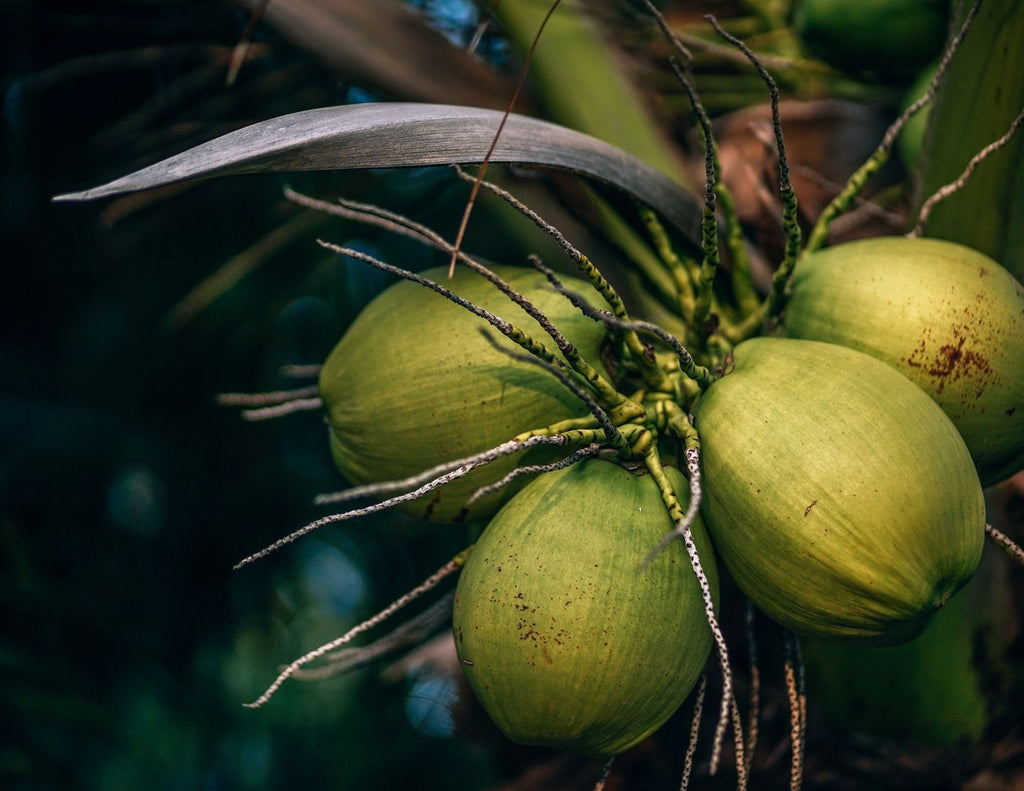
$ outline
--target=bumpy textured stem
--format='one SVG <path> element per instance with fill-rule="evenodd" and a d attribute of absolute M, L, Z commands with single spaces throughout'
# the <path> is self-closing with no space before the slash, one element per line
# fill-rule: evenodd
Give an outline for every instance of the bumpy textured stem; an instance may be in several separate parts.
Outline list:
<path fill-rule="evenodd" d="M 705 200 L 701 228 L 703 258 L 699 272 L 693 318 L 693 328 L 701 338 L 707 337 L 706 325 L 711 310 L 714 278 L 719 262 L 716 203 L 717 195 L 715 188 L 717 182 L 715 164 L 714 141 L 709 117 L 703 107 L 691 82 L 682 71 L 677 62 L 673 59 L 672 67 L 678 81 L 682 85 L 690 103 L 692 111 L 701 128 L 705 152 Z"/>
<path fill-rule="evenodd" d="M 680 316 L 692 325 L 695 303 L 694 287 L 696 271 L 692 272 L 675 251 L 666 231 L 654 211 L 646 207 L 640 207 L 640 216 L 646 228 L 652 244 L 658 256 L 671 276 L 675 288 Z"/>
<path fill-rule="evenodd" d="M 741 786 L 745 786 L 746 772 L 741 724 L 734 714 L 735 705 L 733 679 L 727 645 L 715 612 L 710 586 L 696 547 L 690 527 L 676 494 L 666 476 L 656 449 L 654 446 L 645 457 L 645 464 L 661 491 L 663 501 L 676 527 L 669 535 L 673 539 L 681 537 L 702 594 L 706 616 L 719 659 L 723 687 L 719 719 L 716 727 L 711 760 L 711 774 L 716 772 L 720 759 L 723 740 L 731 718 L 735 729 L 737 769 Z M 695 448 L 688 448 L 686 453 L 688 470 L 691 476 L 691 491 L 699 489 L 699 454 Z M 654 553 L 648 555 L 648 563 L 653 557 Z"/>
<path fill-rule="evenodd" d="M 577 266 L 581 273 L 586 277 L 609 306 L 614 314 L 623 319 L 628 319 L 628 314 L 620 297 L 593 262 L 577 248 L 556 228 L 508 191 L 490 182 L 482 181 L 481 186 L 500 197 L 515 209 L 533 222 L 541 229 L 555 240 Z M 639 359 L 643 360 L 643 348 L 638 338 L 628 332 L 625 337 L 626 346 Z M 641 364 L 641 372 L 646 376 L 658 376 L 656 368 Z M 543 269 L 539 257 L 531 255 L 531 260 L 538 269 Z M 459 176 L 465 179 L 471 178 L 458 168 Z"/>

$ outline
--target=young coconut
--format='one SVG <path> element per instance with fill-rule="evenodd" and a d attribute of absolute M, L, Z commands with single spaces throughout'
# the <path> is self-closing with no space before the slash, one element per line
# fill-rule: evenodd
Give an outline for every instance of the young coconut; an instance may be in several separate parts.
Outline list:
<path fill-rule="evenodd" d="M 820 250 L 800 260 L 794 272 L 793 287 L 784 315 L 784 332 L 787 337 L 817 340 L 855 348 L 888 363 L 917 384 L 939 404 L 960 431 L 974 459 L 983 485 L 995 484 L 1024 468 L 1024 287 L 995 262 L 983 254 L 953 242 L 932 239 L 899 237 L 859 240 Z"/>
<path fill-rule="evenodd" d="M 457 651 L 470 687 L 499 728 L 517 743 L 545 745 L 596 756 L 608 756 L 624 751 L 655 731 L 684 701 L 703 671 L 712 643 L 701 591 L 680 541 L 674 542 L 645 566 L 645 556 L 673 525 L 653 477 L 597 458 L 536 478 L 501 509 L 479 539 L 464 567 L 456 590 L 453 623 Z M 717 576 L 711 546 L 699 519 L 691 527 L 713 595 L 717 599 Z M 687 492 L 687 481 L 677 469 L 664 469 L 678 493 Z"/>
<path fill-rule="evenodd" d="M 328 415 L 331 451 L 337 467 L 353 485 L 410 477 L 428 468 L 487 450 L 520 434 L 588 414 L 587 406 L 545 370 L 510 358 L 479 332 L 486 324 L 481 318 L 416 283 L 402 280 L 382 293 L 361 312 L 322 366 L 319 391 Z M 580 313 L 570 302 L 549 287 L 543 275 L 531 269 L 501 266 L 492 270 L 537 306 L 587 360 L 599 360 L 605 327 Z M 518 454 L 498 460 L 405 506 L 413 515 L 441 522 L 454 520 L 473 490 L 498 480 L 521 463 L 540 460 Z M 461 265 L 449 282 L 446 268 L 423 272 L 467 300 L 512 322 L 535 338 L 544 336 L 538 324 L 481 275 Z M 476 502 L 467 518 L 488 518 L 510 493 L 499 491 Z M 591 291 L 587 283 L 572 278 L 572 288 L 583 295 Z M 502 339 L 505 348 L 515 349 L 515 345 Z"/>
<path fill-rule="evenodd" d="M 695 406 L 696 427 L 702 438 L 704 482 L 702 513 L 720 558 L 745 593 L 759 608 L 797 634 L 839 638 L 864 643 L 891 644 L 909 640 L 926 626 L 932 614 L 972 576 L 979 562 L 985 534 L 985 511 L 982 490 L 968 450 L 952 423 L 926 394 L 890 366 L 847 347 L 802 340 L 757 337 L 735 347 L 733 368 L 703 394 Z"/>

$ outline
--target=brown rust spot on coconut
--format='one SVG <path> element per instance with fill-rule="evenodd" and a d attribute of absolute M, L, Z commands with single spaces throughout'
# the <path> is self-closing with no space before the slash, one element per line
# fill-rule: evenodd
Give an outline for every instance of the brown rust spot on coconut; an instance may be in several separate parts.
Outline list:
<path fill-rule="evenodd" d="M 936 393 L 942 394 L 947 384 L 963 379 L 971 381 L 976 387 L 975 398 L 980 398 L 988 385 L 994 382 L 994 370 L 988 357 L 977 349 L 979 340 L 972 332 L 969 324 L 953 325 L 950 341 L 936 345 L 930 331 L 926 331 L 912 352 L 903 361 L 910 367 L 918 370 L 932 380 Z"/>

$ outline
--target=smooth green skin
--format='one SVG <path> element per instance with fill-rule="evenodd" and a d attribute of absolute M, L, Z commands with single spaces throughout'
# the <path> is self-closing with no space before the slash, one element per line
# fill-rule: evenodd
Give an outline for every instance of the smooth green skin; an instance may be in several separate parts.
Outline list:
<path fill-rule="evenodd" d="M 951 749 L 966 743 L 976 744 L 982 738 L 987 719 L 982 673 L 971 663 L 979 636 L 979 610 L 965 588 L 942 608 L 922 634 L 904 645 L 886 647 L 854 646 L 819 640 L 803 640 L 801 648 L 808 675 L 808 695 L 824 713 L 831 730 L 862 733 L 889 738 L 910 739 Z M 977 576 L 970 585 L 980 582 Z"/>
<path fill-rule="evenodd" d="M 681 705 L 700 676 L 711 649 L 711 636 L 697 582 L 681 542 L 674 542 L 645 568 L 644 558 L 672 526 L 654 480 L 648 475 L 638 476 L 609 461 L 592 460 L 537 478 L 504 506 L 474 546 L 457 586 L 453 620 L 456 646 L 469 685 L 497 725 L 514 741 L 603 757 L 622 752 L 650 735 Z M 718 592 L 716 562 L 703 525 L 698 519 L 692 531 L 716 601 Z M 687 479 L 674 468 L 665 468 L 673 487 L 685 499 Z"/>
<path fill-rule="evenodd" d="M 979 562 L 984 538 L 985 512 L 983 494 L 970 455 L 954 426 L 931 399 L 894 369 L 862 353 L 837 345 L 777 338 L 754 338 L 735 347 L 735 367 L 703 393 L 695 408 L 696 426 L 702 438 L 704 493 L 702 512 L 720 559 L 749 598 L 768 615 L 798 634 L 839 638 L 862 643 L 893 644 L 909 640 L 923 629 L 934 612 L 971 577 Z"/>
<path fill-rule="evenodd" d="M 902 78 L 912 75 L 940 53 L 946 37 L 950 10 L 949 0 L 799 0 L 794 16 L 794 25 L 801 38 L 812 52 L 831 65 L 854 74 L 869 74 L 884 78 Z"/>
<path fill-rule="evenodd" d="M 953 421 L 972 453 L 983 485 L 995 484 L 1024 468 L 1024 287 L 989 257 L 955 243 L 929 239 L 881 238 L 846 243 L 814 253 L 798 263 L 794 274 L 792 295 L 783 318 L 786 336 L 818 340 L 859 349 L 893 366 L 927 392 Z"/>
<path fill-rule="evenodd" d="M 319 388 L 328 416 L 332 456 L 339 470 L 354 485 L 405 478 L 443 463 L 487 450 L 524 432 L 588 413 L 585 405 L 542 368 L 513 360 L 493 347 L 479 331 L 484 328 L 507 349 L 522 351 L 480 318 L 418 284 L 403 280 L 382 293 L 363 310 L 324 363 Z M 599 358 L 604 326 L 582 315 L 566 298 L 550 289 L 544 276 L 532 269 L 494 266 L 494 271 L 538 306 L 593 365 Z M 522 461 L 523 453 L 497 460 L 404 506 L 406 513 L 439 522 L 451 521 L 459 515 L 466 498 L 477 488 L 497 480 Z M 553 350 L 555 344 L 536 323 L 481 276 L 461 266 L 450 282 L 444 267 L 422 273 L 468 299 L 510 321 Z M 490 517 L 511 493 L 503 491 L 479 500 L 466 518 L 480 519 Z M 593 292 L 590 284 L 567 277 L 567 286 L 583 296 Z M 548 454 L 527 454 L 527 462 L 551 459 Z"/>

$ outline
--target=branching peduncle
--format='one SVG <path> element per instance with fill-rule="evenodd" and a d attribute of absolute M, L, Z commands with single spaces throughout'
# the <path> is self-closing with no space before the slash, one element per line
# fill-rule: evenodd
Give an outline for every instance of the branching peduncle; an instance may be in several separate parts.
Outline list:
<path fill-rule="evenodd" d="M 692 356 L 679 340 L 658 325 L 640 320 L 623 320 L 606 311 L 596 310 L 566 288 L 551 270 L 545 268 L 541 270 L 548 278 L 554 288 L 571 300 L 585 314 L 609 325 L 610 327 L 644 333 L 656 337 L 672 349 L 678 356 L 681 371 L 704 389 L 711 384 L 711 373 L 706 367 L 697 365 Z"/>
<path fill-rule="evenodd" d="M 621 332 L 632 361 L 640 372 L 649 388 L 656 390 L 664 388 L 666 380 L 665 373 L 657 364 L 648 348 L 640 340 L 635 329 L 624 310 L 621 317 L 609 311 L 594 308 L 580 295 L 566 288 L 555 272 L 546 266 L 537 255 L 530 255 L 529 259 L 533 266 L 546 277 L 553 287 L 585 315 L 603 323 L 607 326 Z M 613 317 L 613 321 L 606 321 L 605 317 Z"/>
<path fill-rule="evenodd" d="M 625 399 L 608 381 L 581 356 L 574 346 L 566 341 L 566 348 L 561 350 L 564 356 L 568 350 L 566 361 L 557 358 L 548 348 L 508 321 L 465 299 L 449 289 L 421 275 L 385 262 L 362 251 L 339 246 L 322 240 L 317 240 L 321 246 L 339 254 L 354 258 L 382 270 L 427 287 L 461 307 L 482 318 L 511 340 L 531 354 L 564 370 L 575 370 L 593 388 L 599 400 L 609 408 L 620 405 Z M 543 326 L 549 327 L 561 338 L 560 334 L 545 316 Z M 531 304 L 532 309 L 539 315 L 544 315 Z"/>
<path fill-rule="evenodd" d="M 698 278 L 692 325 L 699 338 L 705 340 L 708 334 L 707 325 L 711 309 L 714 279 L 719 263 L 716 203 L 717 199 L 714 144 L 710 121 L 689 78 L 685 75 L 676 60 L 672 58 L 671 66 L 690 103 L 692 111 L 698 122 L 704 139 L 705 161 L 705 199 L 702 220 L 702 247 L 703 257 Z"/>
<path fill-rule="evenodd" d="M 827 241 L 831 223 L 841 214 L 847 211 L 862 190 L 869 179 L 878 172 L 888 159 L 892 146 L 908 120 L 933 99 L 953 57 L 971 26 L 977 13 L 981 0 L 975 0 L 957 33 L 952 39 L 941 59 L 925 94 L 907 108 L 887 130 L 880 144 L 864 164 L 852 174 L 843 189 L 824 209 L 809 234 L 803 254 L 808 254 L 821 248 Z"/>

